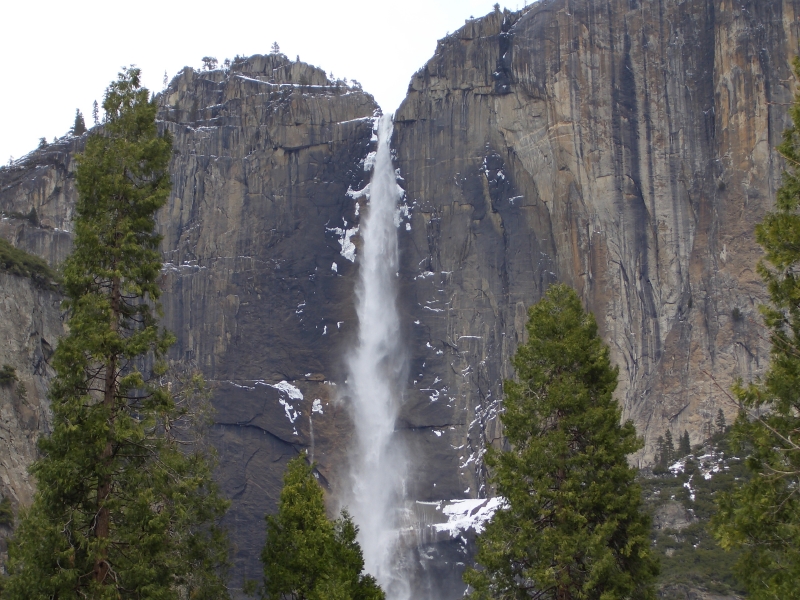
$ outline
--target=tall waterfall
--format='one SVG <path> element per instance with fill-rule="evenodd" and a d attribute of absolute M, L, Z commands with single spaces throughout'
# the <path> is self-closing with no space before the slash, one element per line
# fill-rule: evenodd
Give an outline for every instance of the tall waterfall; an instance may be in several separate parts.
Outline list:
<path fill-rule="evenodd" d="M 351 449 L 350 460 L 353 494 L 346 501 L 360 530 L 359 540 L 364 554 L 366 571 L 375 576 L 391 600 L 403 600 L 410 596 L 408 586 L 398 569 L 398 532 L 407 466 L 405 452 L 393 433 L 405 378 L 406 358 L 400 339 L 400 326 L 396 303 L 398 259 L 397 227 L 395 217 L 401 194 L 391 160 L 390 143 L 393 127 L 391 115 L 383 115 L 378 122 L 378 143 L 368 195 L 369 203 L 361 231 L 363 242 L 359 260 L 359 278 L 356 289 L 359 330 L 357 344 L 348 361 L 348 387 L 355 430 L 355 443 Z"/>

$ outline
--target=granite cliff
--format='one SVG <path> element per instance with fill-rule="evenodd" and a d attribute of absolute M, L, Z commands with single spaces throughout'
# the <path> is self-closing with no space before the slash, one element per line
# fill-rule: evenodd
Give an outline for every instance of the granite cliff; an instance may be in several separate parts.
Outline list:
<path fill-rule="evenodd" d="M 782 167 L 775 154 L 795 86 L 789 64 L 798 44 L 800 0 L 542 0 L 519 12 L 496 11 L 441 39 L 434 56 L 411 80 L 407 98 L 396 113 L 393 146 L 405 202 L 400 212 L 400 305 L 410 362 L 406 402 L 398 427 L 415 453 L 408 497 L 421 502 L 483 497 L 489 492 L 480 458 L 485 445 L 502 440 L 496 417 L 510 357 L 523 336 L 526 310 L 553 280 L 571 283 L 594 312 L 620 371 L 618 398 L 648 444 L 637 460 L 648 463 L 657 437 L 668 427 L 700 441 L 719 407 L 731 414 L 724 391 L 736 375 L 751 376 L 763 370 L 768 353 L 756 308 L 765 294 L 753 267 L 760 253 L 752 238 L 753 227 L 771 203 Z M 213 387 L 217 421 L 211 432 L 220 457 L 219 478 L 233 502 L 228 524 L 237 547 L 235 584 L 258 575 L 264 513 L 274 508 L 286 459 L 306 447 L 318 462 L 320 478 L 333 492 L 347 483 L 343 471 L 351 428 L 344 395 L 344 360 L 356 328 L 353 294 L 359 247 L 358 222 L 366 203 L 352 194 L 367 182 L 376 103 L 367 92 L 328 79 L 322 70 L 275 54 L 234 60 L 229 70 L 182 70 L 158 96 L 160 125 L 174 135 L 173 192 L 161 215 L 165 323 L 178 337 L 172 357 L 201 369 Z M 0 493 L 24 504 L 31 495 L 23 467 L 33 458 L 35 437 L 46 429 L 46 360 L 62 326 L 57 297 L 11 275 L 1 277 L 0 296 L 21 315 L 5 320 L 1 361 L 14 365 L 28 383 L 28 414 L 0 389 L 2 424 L 10 449 L 0 457 Z M 56 265 L 69 252 L 75 155 L 84 139 L 65 138 L 0 171 L 0 236 Z M 451 564 L 428 580 L 459 579 L 447 541 L 460 533 L 458 527 L 433 529 L 428 524 L 444 519 L 440 505 L 413 505 L 420 561 L 437 556 Z M 430 588 L 436 598 L 451 592 Z"/>
<path fill-rule="evenodd" d="M 335 393 L 344 368 L 340 358 L 356 325 L 352 299 L 356 208 L 347 190 L 363 188 L 368 176 L 363 165 L 371 145 L 373 116 L 378 107 L 370 95 L 327 78 L 322 70 L 274 54 L 235 60 L 229 70 L 199 72 L 188 68 L 177 75 L 159 97 L 161 126 L 174 136 L 173 192 L 157 223 L 163 238 L 164 324 L 178 336 L 171 358 L 202 371 L 215 391 L 216 424 L 211 434 L 219 455 L 219 479 L 235 506 L 227 523 L 237 547 L 237 580 L 257 577 L 264 534 L 263 515 L 276 506 L 285 462 L 302 448 L 310 448 L 324 483 L 332 479 L 332 466 L 344 463 L 349 427 Z M 0 207 L 4 212 L 0 233 L 17 246 L 57 264 L 69 253 L 74 186 L 74 157 L 86 139 L 71 137 L 36 151 L 0 175 Z M 25 504 L 31 497 L 25 469 L 36 447 L 32 441 L 2 456 L 3 467 L 14 471 L 0 491 Z M 36 422 L 7 419 L 3 419 L 14 436 L 34 439 L 40 428 Z M 59 305 L 50 298 L 34 298 L 18 310 L 30 316 Z M 6 319 L 4 326 L 15 329 L 8 339 L 32 337 L 20 320 Z M 7 275 L 3 294 L 15 299 L 20 279 Z M 24 371 L 40 363 L 10 347 Z M 36 210 L 37 222 L 22 217 Z M 50 347 L 58 338 L 50 330 Z M 23 485 L 23 494 L 12 492 Z"/>
<path fill-rule="evenodd" d="M 688 429 L 693 443 L 701 442 L 718 409 L 736 414 L 726 392 L 735 376 L 749 378 L 763 370 L 768 355 L 757 309 L 765 294 L 754 267 L 761 253 L 751 235 L 779 186 L 781 165 L 774 150 L 786 125 L 786 108 L 795 87 L 789 63 L 797 49 L 800 3 L 766 0 L 544 0 L 519 13 L 495 12 L 440 40 L 435 56 L 412 79 L 406 99 L 397 112 L 394 144 L 411 214 L 410 231 L 402 233 L 405 289 L 409 331 L 418 389 L 409 405 L 411 424 L 453 424 L 442 437 L 427 438 L 442 458 L 420 486 L 420 495 L 435 495 L 430 482 L 444 480 L 443 465 L 449 465 L 453 492 L 474 493 L 485 485 L 478 456 L 484 443 L 500 438 L 495 419 L 503 379 L 512 375 L 508 360 L 523 334 L 527 308 L 553 280 L 574 285 L 594 313 L 620 372 L 618 399 L 648 444 L 638 459 L 643 465 L 652 458 L 656 438 L 669 427 L 675 435 Z"/>

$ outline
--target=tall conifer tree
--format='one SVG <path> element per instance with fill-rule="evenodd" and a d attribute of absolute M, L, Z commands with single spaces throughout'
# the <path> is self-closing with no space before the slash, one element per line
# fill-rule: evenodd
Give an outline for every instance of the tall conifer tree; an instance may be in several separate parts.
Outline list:
<path fill-rule="evenodd" d="M 170 392 L 158 382 L 165 371 L 164 356 L 174 337 L 157 326 L 160 260 L 154 214 L 166 201 L 171 187 L 168 168 L 173 144 L 168 134 L 159 135 L 155 120 L 156 106 L 140 83 L 140 71 L 132 66 L 108 87 L 103 104 L 108 119 L 102 135 L 91 135 L 78 162 L 74 250 L 65 263 L 63 281 L 69 318 L 69 334 L 59 342 L 52 362 L 57 374 L 51 385 L 53 433 L 39 443 L 42 456 L 31 469 L 38 487 L 34 502 L 22 520 L 10 549 L 10 576 L 2 597 L 10 599 L 133 599 L 224 598 L 228 595 L 217 570 L 227 562 L 227 540 L 215 524 L 227 507 L 212 480 L 209 458 L 198 449 L 186 451 L 175 436 L 176 422 L 184 416 Z"/>
<path fill-rule="evenodd" d="M 472 599 L 565 599 L 654 598 L 652 582 L 658 570 L 649 548 L 649 518 L 643 513 L 640 488 L 634 481 L 636 471 L 627 464 L 627 455 L 643 447 L 630 420 L 620 426 L 621 410 L 612 395 L 617 383 L 618 369 L 611 366 L 608 350 L 598 337 L 594 317 L 584 312 L 577 294 L 566 285 L 554 285 L 529 312 L 529 342 L 519 348 L 513 360 L 518 380 L 505 382 L 504 411 L 501 418 L 510 448 L 506 451 L 489 450 L 487 460 L 498 495 L 505 499 L 505 506 L 497 511 L 478 539 L 477 561 L 482 568 L 466 570 L 465 581 L 472 587 Z"/>
<path fill-rule="evenodd" d="M 673 437 L 670 429 L 665 432 L 665 455 L 668 466 L 675 458 L 675 450 Z"/>
<path fill-rule="evenodd" d="M 681 458 L 685 457 L 691 453 L 691 443 L 689 434 L 686 429 L 682 435 L 681 434 L 679 445 L 679 451 L 678 453 Z"/>
<path fill-rule="evenodd" d="M 726 423 L 725 415 L 721 408 L 718 411 L 717 416 L 715 422 L 716 434 L 720 435 L 725 433 L 727 428 Z"/>
<path fill-rule="evenodd" d="M 717 538 L 724 548 L 743 548 L 744 552 L 737 566 L 737 573 L 753 599 L 800 599 L 800 452 L 800 278 L 797 273 L 800 266 L 800 93 L 789 111 L 793 123 L 784 133 L 784 140 L 777 150 L 786 160 L 787 170 L 777 194 L 776 210 L 766 215 L 763 222 L 756 227 L 756 239 L 766 252 L 757 270 L 767 285 L 771 304 L 760 308 L 771 335 L 771 363 L 763 379 L 745 386 L 737 385 L 734 389 L 742 408 L 733 428 L 733 441 L 746 447 L 749 455 L 746 463 L 753 476 L 742 488 L 718 500 L 719 511 L 713 522 Z M 800 78 L 800 57 L 794 61 L 795 74 Z"/>
<path fill-rule="evenodd" d="M 306 462 L 304 455 L 297 455 L 287 466 L 277 514 L 267 516 L 267 539 L 261 556 L 264 567 L 264 584 L 261 597 L 267 600 L 385 600 L 385 595 L 372 576 L 363 574 L 364 563 L 361 549 L 356 540 L 357 530 L 346 510 L 334 523 L 326 517 L 323 491 L 314 476 L 313 467 Z"/>
<path fill-rule="evenodd" d="M 72 135 L 79 136 L 83 135 L 87 130 L 83 116 L 80 109 L 76 109 L 76 113 L 74 122 L 72 127 L 70 131 Z"/>

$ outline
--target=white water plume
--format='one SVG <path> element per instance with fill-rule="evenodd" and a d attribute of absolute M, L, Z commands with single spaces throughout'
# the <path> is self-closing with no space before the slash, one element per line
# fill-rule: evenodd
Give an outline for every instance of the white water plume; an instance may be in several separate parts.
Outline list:
<path fill-rule="evenodd" d="M 348 384 L 351 412 L 355 428 L 355 442 L 350 453 L 352 492 L 346 501 L 360 530 L 359 539 L 364 554 L 366 571 L 375 576 L 391 600 L 403 600 L 410 597 L 408 584 L 402 573 L 398 533 L 404 497 L 404 482 L 407 470 L 406 454 L 395 434 L 395 423 L 401 398 L 406 366 L 405 354 L 400 338 L 400 326 L 396 303 L 397 291 L 398 247 L 395 216 L 402 191 L 397 184 L 391 158 L 390 143 L 393 127 L 391 115 L 384 115 L 378 120 L 378 142 L 368 194 L 369 203 L 361 231 L 363 243 L 359 258 L 359 278 L 356 289 L 359 330 L 357 345 L 348 360 Z"/>

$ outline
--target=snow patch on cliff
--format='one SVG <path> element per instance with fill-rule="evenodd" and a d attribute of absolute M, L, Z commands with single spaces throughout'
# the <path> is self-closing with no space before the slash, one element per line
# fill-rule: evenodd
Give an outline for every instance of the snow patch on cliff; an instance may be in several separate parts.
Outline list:
<path fill-rule="evenodd" d="M 303 401 L 303 394 L 298 388 L 284 380 L 282 381 L 276 384 L 267 384 L 267 385 L 284 393 L 292 400 Z"/>
<path fill-rule="evenodd" d="M 446 522 L 434 524 L 433 528 L 438 532 L 446 532 L 454 538 L 471 529 L 479 534 L 483 531 L 486 524 L 492 517 L 496 511 L 505 507 L 507 502 L 501 497 L 488 499 L 470 499 L 443 501 L 437 503 L 437 511 L 440 510 L 447 518 Z"/>
<path fill-rule="evenodd" d="M 343 257 L 351 262 L 355 262 L 356 251 L 356 247 L 351 238 L 359 232 L 359 226 L 348 228 L 348 221 L 343 221 L 345 227 L 326 228 L 326 230 L 334 233 L 339 236 L 339 242 L 341 246 L 341 250 L 340 253 Z"/>

